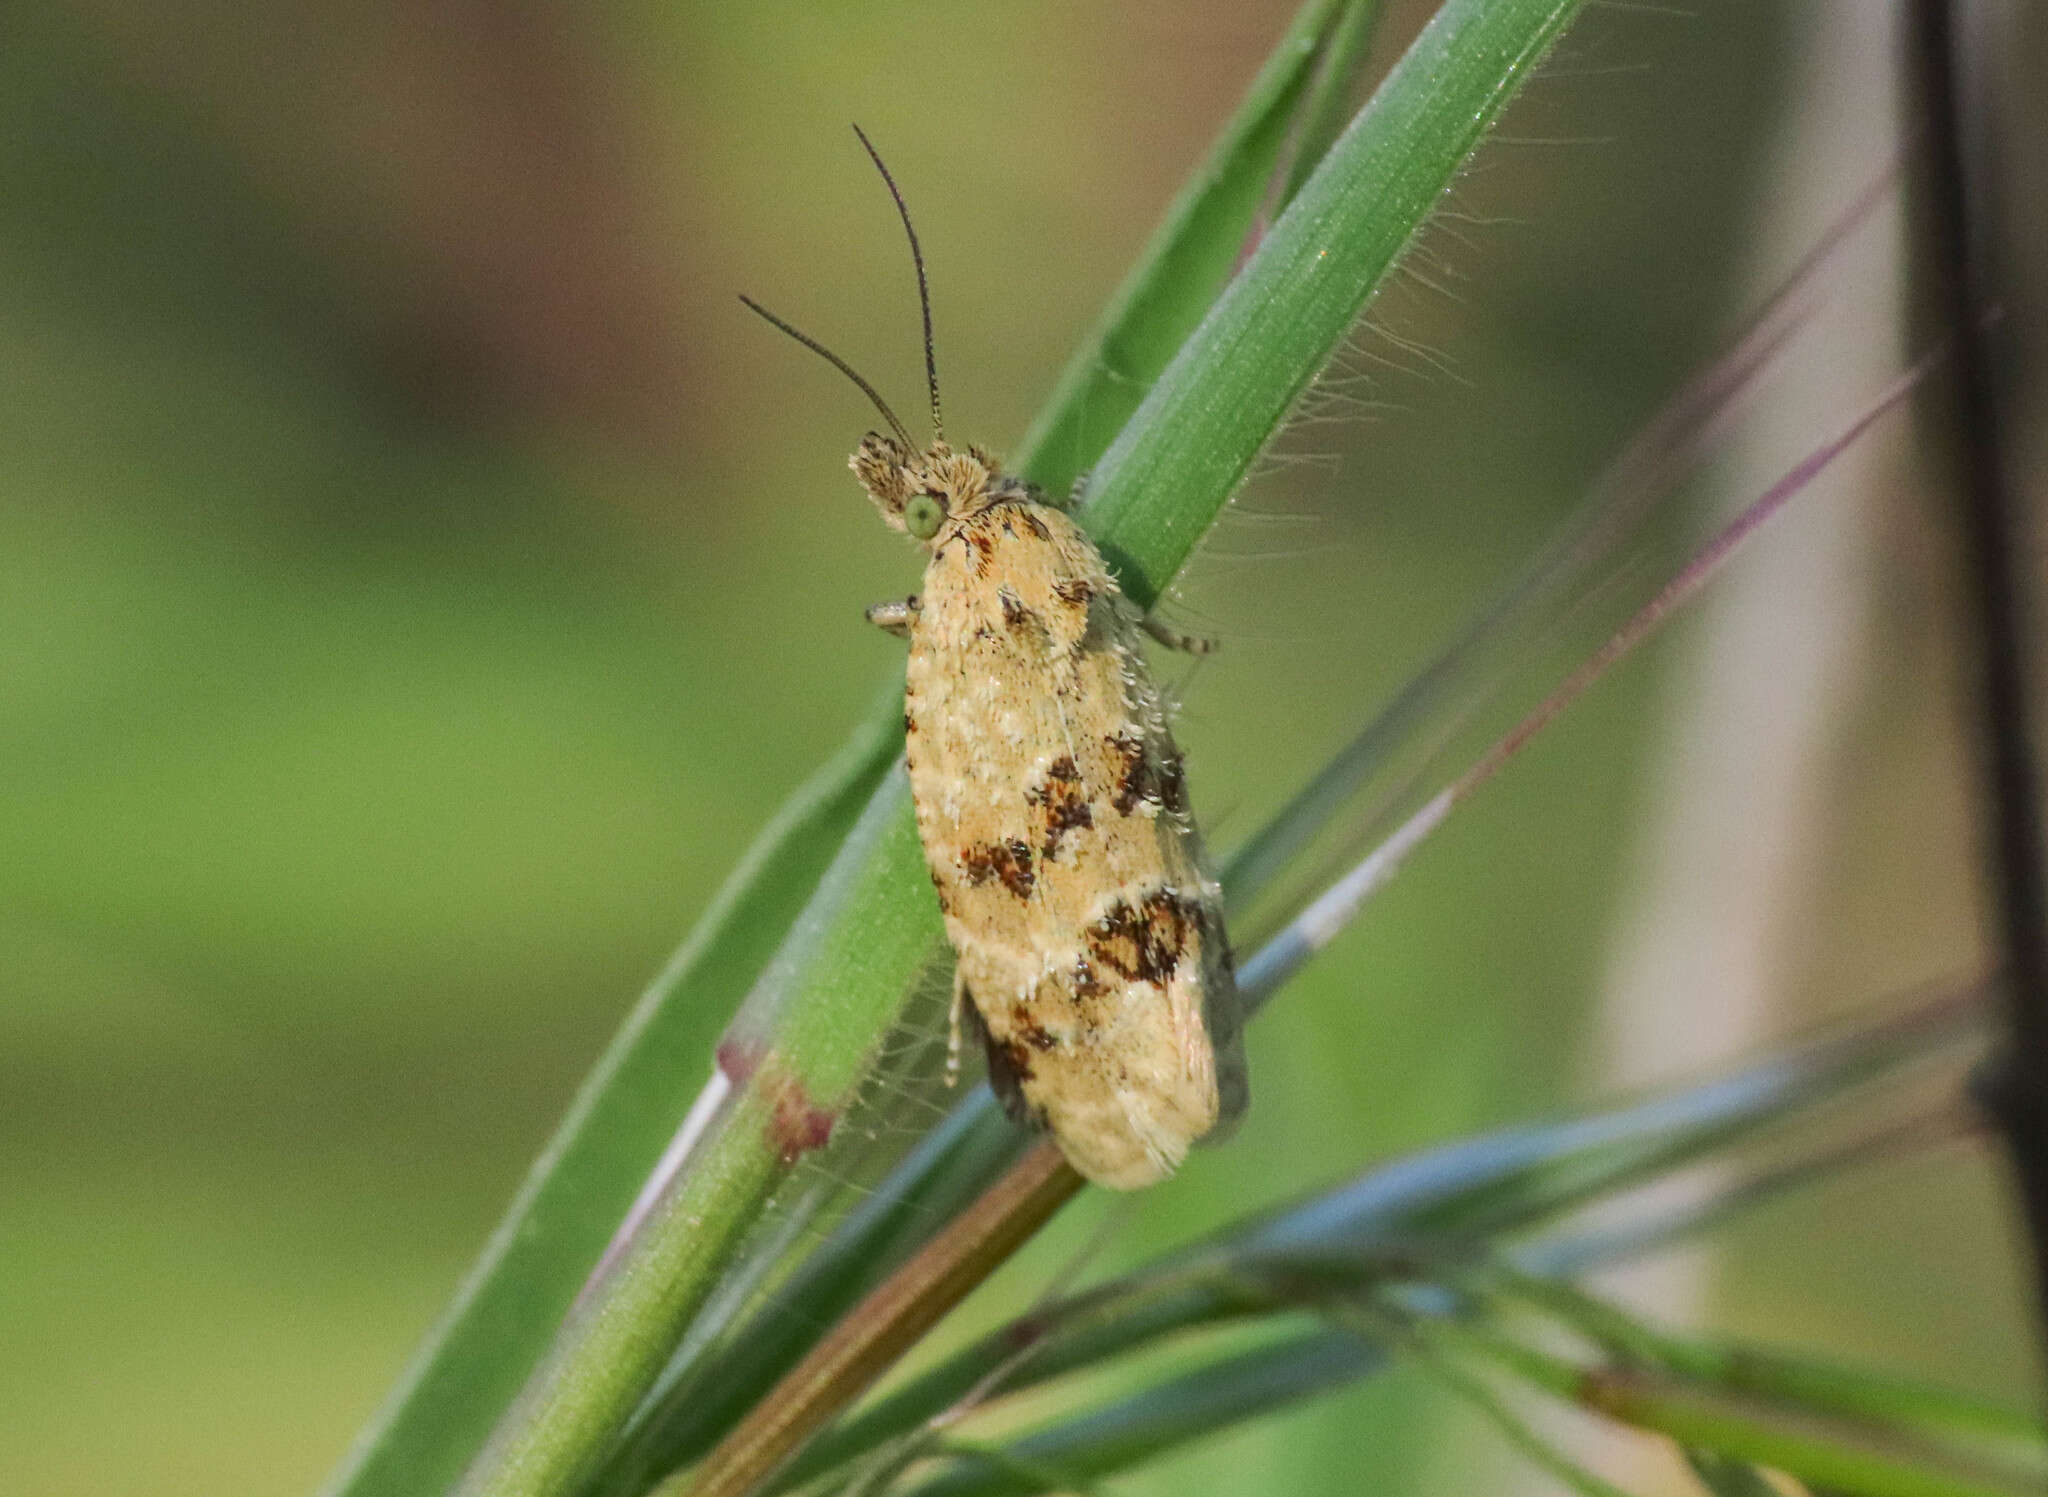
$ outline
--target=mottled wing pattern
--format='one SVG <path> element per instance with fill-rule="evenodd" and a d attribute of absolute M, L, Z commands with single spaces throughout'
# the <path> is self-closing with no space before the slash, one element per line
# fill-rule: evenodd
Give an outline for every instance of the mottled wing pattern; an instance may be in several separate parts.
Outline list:
<path fill-rule="evenodd" d="M 1247 1097 L 1235 990 L 1215 886 L 1205 875 L 1179 757 L 1136 638 L 1135 617 L 1091 542 L 1071 519 L 1015 491 L 950 520 L 935 540 L 911 637 L 906 700 L 909 762 L 921 833 L 965 988 L 985 1032 L 992 1074 L 1030 1118 L 1049 1127 L 1074 1166 L 1095 1181 L 1123 1189 L 1149 1184 L 1172 1172 L 1191 1142 L 1241 1114 Z"/>

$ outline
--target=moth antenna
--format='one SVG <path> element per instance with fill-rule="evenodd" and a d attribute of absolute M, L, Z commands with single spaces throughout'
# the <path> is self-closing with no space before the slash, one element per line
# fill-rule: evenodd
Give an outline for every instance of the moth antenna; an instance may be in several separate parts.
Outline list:
<path fill-rule="evenodd" d="M 746 295 L 741 294 L 739 298 L 742 303 L 775 327 L 826 360 L 856 384 L 867 396 L 885 419 L 905 448 L 914 450 L 917 445 L 909 435 L 905 427 L 876 389 L 844 360 L 816 340 L 775 315 Z"/>
<path fill-rule="evenodd" d="M 865 133 L 855 124 L 854 131 L 881 175 L 895 203 L 909 242 L 917 278 L 922 319 L 924 352 L 935 442 L 943 443 L 943 426 L 938 378 L 936 370 L 931 306 L 926 271 L 920 247 L 905 200 L 888 168 Z"/>

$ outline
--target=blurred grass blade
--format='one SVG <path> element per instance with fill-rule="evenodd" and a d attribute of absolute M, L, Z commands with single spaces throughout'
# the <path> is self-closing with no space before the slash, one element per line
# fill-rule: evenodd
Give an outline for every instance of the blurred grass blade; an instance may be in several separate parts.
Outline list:
<path fill-rule="evenodd" d="M 1342 1304 L 1331 1307 L 1331 1319 L 1357 1327 L 1365 1338 L 1376 1333 L 1396 1345 L 1437 1384 L 1493 1426 L 1498 1434 L 1531 1464 L 1580 1497 L 1628 1497 L 1622 1491 L 1568 1457 L 1509 1403 L 1483 1376 L 1466 1367 L 1451 1348 L 1441 1326 L 1419 1315 L 1396 1322 L 1386 1315 L 1364 1312 L 1358 1307 Z"/>
<path fill-rule="evenodd" d="M 1260 1290 L 1262 1263 L 1297 1268 L 1316 1259 L 1362 1261 L 1428 1243 L 1491 1243 L 1721 1148 L 1749 1140 L 1790 1117 L 1935 1052 L 1977 1029 L 1980 1005 L 1946 997 L 1863 1031 L 1818 1043 L 1686 1090 L 1561 1123 L 1508 1128 L 1394 1162 L 1308 1200 L 1234 1226 L 1123 1279 L 1037 1310 L 1020 1322 L 998 1328 L 821 1437 L 792 1462 L 777 1486 L 792 1486 L 860 1457 L 937 1416 L 994 1375 L 1009 1393 L 1121 1356 L 1168 1336 L 1271 1308 L 1275 1297 Z M 1012 1365 L 1026 1345 L 1031 1356 Z"/>
<path fill-rule="evenodd" d="M 1358 14 L 1375 9 L 1370 0 L 1308 0 L 1108 305 L 1099 323 L 1075 353 L 1013 459 L 1015 470 L 1058 499 L 1099 457 L 1206 312 L 1236 266 L 1291 139 L 1297 139 L 1302 97 L 1344 58 L 1331 56 L 1331 37 L 1356 31 Z"/>
<path fill-rule="evenodd" d="M 1018 1497 L 1055 1488 L 1027 1474 L 1034 1467 L 1090 1479 L 1110 1476 L 1189 1443 L 1364 1376 L 1385 1364 L 1384 1354 L 1348 1334 L 1318 1330 L 1223 1359 L 1166 1380 L 1083 1415 L 1060 1421 L 1005 1446 L 1005 1461 L 969 1454 L 905 1491 L 918 1497 Z"/>
<path fill-rule="evenodd" d="M 665 1365 L 775 1189 L 804 1154 L 825 1146 L 862 1080 L 900 1002 L 939 936 L 938 912 L 929 898 L 903 900 L 902 879 L 924 866 L 900 764 L 884 777 L 719 1045 L 713 1093 L 720 1100 L 700 1131 L 662 1161 L 662 1175 L 642 1196 L 580 1295 L 536 1373 L 503 1416 L 460 1490 L 483 1497 L 538 1497 L 581 1491 Z M 876 879 L 877 868 L 904 870 L 897 878 Z"/>
<path fill-rule="evenodd" d="M 1376 1243 L 1393 1230 L 1443 1237 L 1487 1238 L 1541 1224 L 1602 1194 L 1613 1192 L 1749 1138 L 1793 1115 L 1979 1034 L 1983 1023 L 1983 988 L 1972 984 L 1944 994 L 1867 1028 L 1814 1042 L 1697 1086 L 1562 1123 L 1511 1128 L 1402 1160 L 1306 1203 L 1232 1231 L 1224 1241 L 1246 1252 L 1304 1251 L 1343 1242 Z"/>
<path fill-rule="evenodd" d="M 935 1222 L 951 1221 L 979 1191 L 979 1181 L 1009 1165 L 1033 1141 L 1004 1117 L 983 1085 L 980 1107 L 958 1106 L 794 1271 L 724 1344 L 664 1374 L 591 1487 L 592 1497 L 638 1497 L 660 1474 L 698 1459 L 816 1343 L 824 1327 L 910 1254 Z"/>
<path fill-rule="evenodd" d="M 1279 209 L 1291 203 L 1352 115 L 1353 90 L 1384 10 L 1379 0 L 1366 0 L 1349 5 L 1337 22 L 1317 63 L 1309 95 L 1302 107 L 1289 157 L 1287 178 L 1280 192 Z"/>
<path fill-rule="evenodd" d="M 1360 860 L 1319 894 L 1238 970 L 1238 988 L 1248 1014 L 1256 1011 L 1290 976 L 1343 931 L 1421 844 L 1434 835 L 1451 813 L 1496 776 L 1565 711 L 1691 601 L 1753 535 L 1880 420 L 1906 402 L 1944 355 L 1939 347 L 1890 382 L 1848 422 L 1800 460 L 1702 545 L 1666 583 L 1500 738 L 1388 833 Z"/>
<path fill-rule="evenodd" d="M 1713 1497 L 1782 1497 L 1780 1490 L 1754 1465 L 1720 1456 L 1714 1453 L 1689 1449 L 1683 1452 L 1688 1465 Z"/>
<path fill-rule="evenodd" d="M 1510 1272 L 1501 1275 L 1500 1288 L 1509 1296 L 1537 1307 L 1618 1362 L 1766 1404 L 1782 1413 L 1807 1413 L 1861 1425 L 1903 1446 L 1916 1446 L 1961 1460 L 2001 1465 L 2048 1487 L 2048 1429 L 2039 1417 L 1929 1385 L 1767 1349 L 1678 1335 L 1650 1324 L 1562 1279 Z"/>
<path fill-rule="evenodd" d="M 1827 1424 L 1801 1415 L 1798 1407 L 1700 1395 L 1676 1380 L 1630 1371 L 1589 1368 L 1483 1334 L 1477 1338 L 1436 1316 L 1414 1317 L 1411 1330 L 1425 1342 L 1433 1370 L 1456 1372 L 1461 1396 L 1482 1395 L 1492 1417 L 1506 1407 L 1453 1361 L 1459 1349 L 1533 1378 L 1544 1391 L 1574 1398 L 1605 1414 L 1612 1403 L 1643 1412 L 1639 1427 L 1687 1440 L 1687 1456 L 1713 1476 L 1712 1491 L 1759 1497 L 1776 1488 L 1745 1485 L 1759 1463 L 1790 1471 L 1824 1489 L 1883 1497 L 1986 1497 L 2039 1489 L 2048 1456 L 2038 1425 L 1972 1404 L 1972 1419 L 1994 1435 L 2018 1428 L 2021 1445 L 1964 1444 L 1943 1455 L 1915 1449 L 1881 1425 Z M 1063 1417 L 1005 1446 L 1001 1458 L 962 1453 L 909 1491 L 920 1494 L 1027 1494 L 1055 1488 L 1028 1475 L 1036 1465 L 1095 1479 L 1197 1441 L 1238 1420 L 1271 1411 L 1382 1370 L 1390 1364 L 1387 1348 L 1408 1341 L 1374 1316 L 1360 1322 L 1347 1315 L 1353 1331 L 1296 1332 L 1254 1352 L 1228 1355 L 1100 1407 Z M 1951 1394 L 1921 1390 L 1930 1402 L 1952 1407 L 1960 1402 Z"/>
<path fill-rule="evenodd" d="M 709 1069 L 717 1015 L 732 1011 L 772 954 L 838 845 L 874 792 L 901 745 L 885 730 L 866 728 L 795 794 L 756 840 L 668 966 L 652 983 L 585 1083 L 454 1300 L 393 1394 L 324 1490 L 331 1497 L 412 1497 L 448 1489 L 547 1348 L 554 1331 L 669 1141 L 695 1081 Z"/>
<path fill-rule="evenodd" d="M 1655 510 L 1658 501 L 1696 467 L 1706 442 L 1809 318 L 1823 294 L 1822 276 L 1837 254 L 1891 194 L 1898 174 L 1895 163 L 1870 181 L 1766 300 L 1730 346 L 1674 392 L 1605 469 L 1555 538 L 1436 658 L 1406 681 L 1398 693 L 1267 823 L 1230 853 L 1220 873 L 1226 895 L 1240 908 L 1259 898 L 1359 789 L 1433 728 L 1436 737 L 1424 751 L 1441 747 L 1454 699 L 1484 697 L 1508 668 L 1527 659 L 1543 641 L 1554 618 L 1585 589 L 1596 568 L 1613 560 Z"/>
<path fill-rule="evenodd" d="M 1621 1365 L 1592 1366 L 1537 1348 L 1473 1323 L 1444 1321 L 1435 1332 L 1533 1387 L 1610 1419 L 1719 1456 L 1781 1470 L 1816 1489 L 1862 1497 L 2017 1497 L 2042 1490 L 2042 1452 L 2022 1470 L 2005 1465 L 1989 1447 L 1966 1454 L 1923 1447 L 1899 1439 L 1895 1431 L 1854 1421 L 1827 1418 L 1788 1403 L 1737 1394 L 1695 1380 Z"/>
<path fill-rule="evenodd" d="M 1956 1141 L 1975 1128 L 1955 1103 L 1962 1084 L 1959 1078 L 1942 1103 L 1900 1116 L 1889 1106 L 1854 1130 L 1846 1141 L 1832 1141 L 1811 1151 L 1794 1150 L 1791 1158 L 1741 1173 L 1724 1172 L 1706 1192 L 1627 1214 L 1619 1221 L 1578 1224 L 1567 1222 L 1515 1256 L 1527 1270 L 1552 1278 L 1569 1278 L 1599 1264 L 1652 1255 L 1677 1243 L 1711 1231 L 1736 1216 L 1854 1169 Z M 1981 1024 L 1977 1052 L 1965 1048 L 1955 1059 L 1964 1067 L 1981 1061 Z"/>

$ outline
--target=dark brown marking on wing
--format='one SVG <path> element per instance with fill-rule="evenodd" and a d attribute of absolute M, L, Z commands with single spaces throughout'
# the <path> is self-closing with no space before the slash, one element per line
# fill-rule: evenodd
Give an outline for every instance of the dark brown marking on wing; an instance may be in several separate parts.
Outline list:
<path fill-rule="evenodd" d="M 1077 998 L 1090 999 L 1101 998 L 1108 989 L 1098 976 L 1094 966 L 1086 957 L 1076 960 L 1072 975 L 1072 989 Z"/>
<path fill-rule="evenodd" d="M 1092 806 L 1080 785 L 1080 774 L 1072 755 L 1061 755 L 1049 765 L 1042 781 L 1026 791 L 1026 803 L 1044 808 L 1045 830 L 1039 854 L 1047 862 L 1055 858 L 1061 841 L 1069 831 L 1094 827 Z"/>
<path fill-rule="evenodd" d="M 1085 610 L 1095 596 L 1095 586 L 1085 578 L 1069 578 L 1054 584 L 1053 591 L 1061 601 L 1075 608 Z"/>
<path fill-rule="evenodd" d="M 1061 1042 L 1058 1036 L 1028 1015 L 1028 1011 L 1020 1006 L 1012 1012 L 1012 1026 L 1018 1041 L 1040 1051 L 1050 1051 L 1059 1047 Z"/>
<path fill-rule="evenodd" d="M 1091 925 L 1084 936 L 1090 957 L 1127 979 L 1163 985 L 1175 972 L 1191 938 L 1203 929 L 1207 915 L 1201 903 L 1167 887 L 1148 893 L 1137 905 L 1120 898 Z"/>
<path fill-rule="evenodd" d="M 1014 591 L 1006 586 L 998 589 L 998 598 L 1005 626 L 1013 632 L 1038 623 L 1037 616 Z"/>
<path fill-rule="evenodd" d="M 1129 816 L 1141 797 L 1146 757 L 1145 743 L 1138 734 L 1126 732 L 1107 738 L 1106 745 L 1118 762 L 1117 775 L 1118 787 L 1111 802 L 1119 813 Z"/>
<path fill-rule="evenodd" d="M 1158 797 L 1165 809 L 1176 816 L 1186 812 L 1188 804 L 1186 781 L 1183 756 L 1176 751 L 1170 751 L 1159 760 L 1155 767 Z"/>
<path fill-rule="evenodd" d="M 1004 843 L 979 843 L 963 848 L 959 854 L 959 862 L 965 879 L 970 887 L 978 887 L 998 879 L 1012 894 L 1021 899 L 1029 897 L 1035 884 L 1032 849 L 1026 842 L 1013 839 Z"/>
<path fill-rule="evenodd" d="M 976 554 L 971 564 L 976 577 L 986 576 L 991 566 L 995 544 L 994 539 L 980 528 L 963 531 L 964 537 Z"/>
<path fill-rule="evenodd" d="M 973 995 L 969 991 L 963 1016 L 964 1027 L 970 1037 L 980 1042 L 985 1052 L 990 1086 L 1010 1117 L 1025 1126 L 1044 1127 L 1044 1114 L 1024 1097 L 1022 1083 L 1030 1074 L 1030 1052 L 1013 1043 L 998 1042 L 990 1033 Z M 1018 1060 L 1024 1063 L 1020 1071 Z"/>
<path fill-rule="evenodd" d="M 1020 1039 L 997 1041 L 990 1039 L 991 1054 L 1000 1049 L 1002 1064 L 1020 1085 L 1029 1082 L 1033 1076 L 1033 1050 Z"/>
<path fill-rule="evenodd" d="M 1176 815 L 1183 814 L 1188 806 L 1183 758 L 1177 751 L 1155 752 L 1138 734 L 1126 732 L 1105 740 L 1118 761 L 1117 786 L 1111 802 L 1119 813 L 1130 816 L 1140 803 L 1153 803 Z"/>

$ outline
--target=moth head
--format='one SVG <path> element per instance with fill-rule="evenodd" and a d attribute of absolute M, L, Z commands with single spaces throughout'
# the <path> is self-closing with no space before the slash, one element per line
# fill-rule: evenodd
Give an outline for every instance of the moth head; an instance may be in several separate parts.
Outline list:
<path fill-rule="evenodd" d="M 941 440 L 920 453 L 912 453 L 900 440 L 872 431 L 860 442 L 849 465 L 887 523 L 930 546 L 950 519 L 977 509 L 987 495 L 993 464 L 979 448 L 956 454 Z"/>

